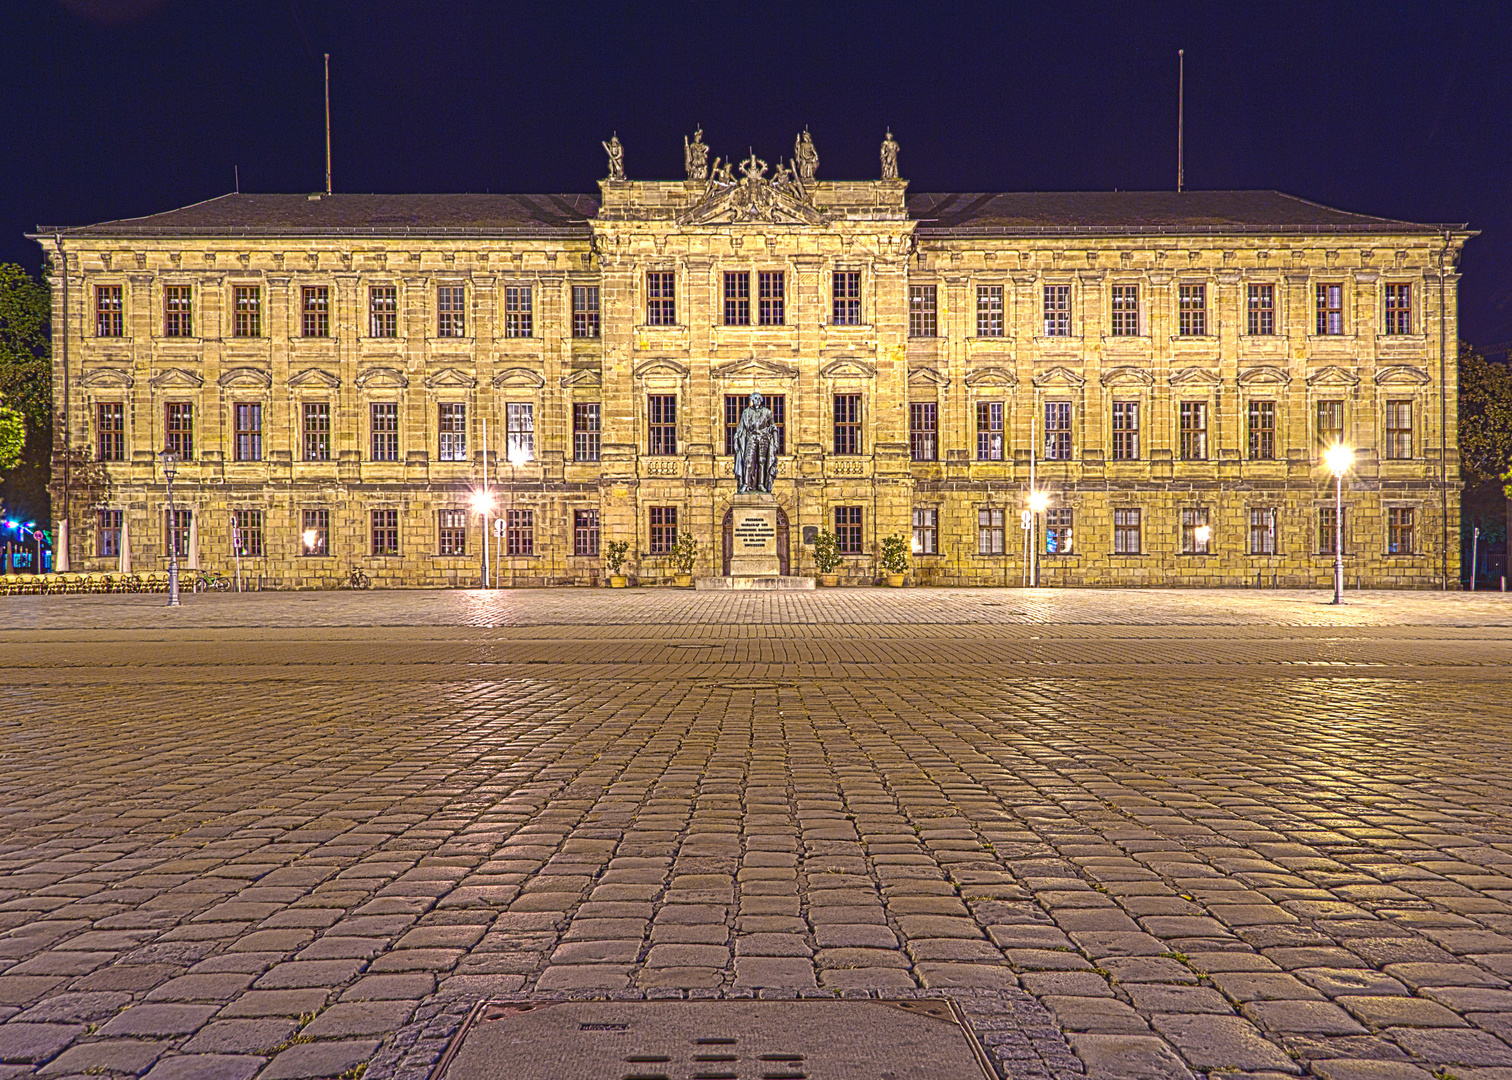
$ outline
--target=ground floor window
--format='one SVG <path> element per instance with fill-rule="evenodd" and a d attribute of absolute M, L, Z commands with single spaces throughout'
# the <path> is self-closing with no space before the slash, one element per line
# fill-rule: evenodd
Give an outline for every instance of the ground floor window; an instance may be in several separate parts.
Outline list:
<path fill-rule="evenodd" d="M 1210 554 L 1211 532 L 1209 521 L 1209 512 L 1207 507 L 1188 507 L 1181 510 L 1181 551 L 1185 554 Z"/>
<path fill-rule="evenodd" d="M 1387 554 L 1406 555 L 1413 554 L 1415 550 L 1415 510 L 1410 507 L 1388 507 L 1388 541 Z"/>
<path fill-rule="evenodd" d="M 599 511 L 595 509 L 574 511 L 574 555 L 579 556 L 595 557 L 599 555 Z"/>
<path fill-rule="evenodd" d="M 468 521 L 468 510 L 451 508 L 438 510 L 438 554 L 445 556 L 464 556 L 466 552 L 466 541 Z"/>
<path fill-rule="evenodd" d="M 392 556 L 399 554 L 399 539 L 398 510 L 391 508 L 371 510 L 370 534 L 372 556 Z"/>
<path fill-rule="evenodd" d="M 192 523 L 192 510 L 176 508 L 165 512 L 165 554 L 175 554 L 180 558 L 186 558 L 189 554 Z"/>
<path fill-rule="evenodd" d="M 97 555 L 103 558 L 107 557 L 118 558 L 121 553 L 121 537 L 123 525 L 123 511 L 110 509 L 99 510 L 97 529 Z"/>
<path fill-rule="evenodd" d="M 1062 507 L 1046 509 L 1045 514 L 1045 554 L 1071 554 L 1073 549 L 1073 509 Z"/>
<path fill-rule="evenodd" d="M 1114 553 L 1136 555 L 1141 552 L 1142 534 L 1141 510 L 1137 508 L 1114 508 Z"/>
<path fill-rule="evenodd" d="M 913 512 L 913 553 L 917 555 L 931 555 L 938 554 L 937 535 L 938 509 L 931 507 L 915 508 Z"/>
<path fill-rule="evenodd" d="M 650 510 L 650 540 L 649 553 L 653 555 L 666 555 L 670 553 L 677 540 L 677 506 L 652 506 Z"/>
<path fill-rule="evenodd" d="M 264 553 L 264 511 L 256 509 L 241 509 L 233 512 L 233 549 L 245 557 L 262 557 Z"/>
<path fill-rule="evenodd" d="M 1347 510 L 1342 524 L 1335 506 L 1319 507 L 1318 538 L 1317 553 L 1327 555 L 1339 554 L 1338 539 L 1341 524 L 1347 528 Z M 1347 538 L 1345 549 L 1347 553 Z"/>
<path fill-rule="evenodd" d="M 324 556 L 330 553 L 328 545 L 330 522 L 330 514 L 327 508 L 304 508 L 301 515 L 301 553 L 305 556 Z"/>
<path fill-rule="evenodd" d="M 1277 550 L 1276 533 L 1277 509 L 1271 507 L 1250 509 L 1250 552 L 1255 555 L 1275 555 Z"/>
<path fill-rule="evenodd" d="M 506 546 L 506 554 L 510 556 L 534 556 L 534 513 L 532 509 L 511 509 L 507 511 Z"/>
<path fill-rule="evenodd" d="M 1001 508 L 978 508 L 978 555 L 1000 555 L 1004 553 L 1005 541 L 1005 511 Z"/>
<path fill-rule="evenodd" d="M 862 533 L 862 506 L 838 506 L 834 508 L 835 532 L 838 539 L 840 553 L 847 555 L 859 555 L 864 553 Z"/>

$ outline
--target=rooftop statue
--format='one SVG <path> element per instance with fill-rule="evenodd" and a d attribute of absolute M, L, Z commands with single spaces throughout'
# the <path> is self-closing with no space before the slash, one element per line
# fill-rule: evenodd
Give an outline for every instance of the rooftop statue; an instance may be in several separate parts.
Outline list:
<path fill-rule="evenodd" d="M 805 129 L 795 141 L 793 164 L 799 180 L 805 185 L 812 184 L 819 164 L 819 159 L 809 131 Z"/>
<path fill-rule="evenodd" d="M 897 161 L 900 145 L 893 140 L 889 127 L 881 147 L 881 180 L 898 180 L 898 165 Z"/>
<path fill-rule="evenodd" d="M 617 132 L 611 135 L 611 140 L 601 143 L 608 155 L 609 174 L 607 179 L 613 181 L 622 181 L 626 179 L 624 168 L 624 156 L 622 144 L 618 139 Z"/>
<path fill-rule="evenodd" d="M 696 129 L 691 142 L 685 137 L 685 159 L 686 179 L 690 181 L 706 181 L 709 175 L 708 158 L 709 148 L 702 140 L 702 127 Z"/>

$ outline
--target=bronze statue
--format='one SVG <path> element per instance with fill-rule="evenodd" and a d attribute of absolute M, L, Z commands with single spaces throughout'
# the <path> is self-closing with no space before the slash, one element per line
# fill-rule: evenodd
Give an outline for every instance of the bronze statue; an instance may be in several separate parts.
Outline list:
<path fill-rule="evenodd" d="M 611 140 L 601 143 L 608 155 L 609 161 L 609 174 L 607 179 L 613 181 L 622 181 L 626 179 L 624 169 L 624 157 L 622 145 L 618 139 L 617 132 L 611 136 Z"/>
<path fill-rule="evenodd" d="M 685 159 L 686 179 L 690 181 L 706 181 L 709 175 L 708 160 L 709 147 L 702 142 L 702 127 L 696 129 L 691 144 L 685 135 Z"/>
<path fill-rule="evenodd" d="M 814 181 L 819 159 L 809 131 L 806 127 L 802 134 L 795 140 L 794 157 L 793 162 L 799 181 L 806 185 Z"/>
<path fill-rule="evenodd" d="M 778 470 L 779 433 L 772 410 L 764 405 L 762 395 L 757 391 L 750 395 L 748 405 L 742 411 L 734 437 L 734 469 L 738 494 L 757 493 L 771 494 Z"/>
<path fill-rule="evenodd" d="M 898 180 L 898 166 L 897 159 L 900 146 L 893 140 L 889 127 L 884 141 L 881 146 L 881 180 Z"/>

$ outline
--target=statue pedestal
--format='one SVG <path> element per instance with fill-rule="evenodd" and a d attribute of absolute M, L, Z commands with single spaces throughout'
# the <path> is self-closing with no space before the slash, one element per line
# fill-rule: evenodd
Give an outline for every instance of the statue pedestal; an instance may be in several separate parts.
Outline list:
<path fill-rule="evenodd" d="M 776 576 L 780 574 L 780 563 L 777 551 L 777 531 L 778 507 L 774 497 L 763 492 L 735 495 L 732 503 L 733 517 L 733 548 L 730 565 L 730 577 Z"/>

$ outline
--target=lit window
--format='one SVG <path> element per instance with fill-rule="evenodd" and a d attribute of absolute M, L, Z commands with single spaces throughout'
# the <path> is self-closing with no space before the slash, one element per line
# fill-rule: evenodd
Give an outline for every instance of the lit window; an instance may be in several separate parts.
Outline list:
<path fill-rule="evenodd" d="M 931 507 L 913 509 L 913 539 L 912 550 L 915 555 L 932 555 L 938 553 L 937 542 L 938 509 Z"/>
<path fill-rule="evenodd" d="M 1343 284 L 1322 283 L 1317 285 L 1315 290 L 1316 312 L 1316 335 L 1321 336 L 1343 335 Z"/>
<path fill-rule="evenodd" d="M 1277 550 L 1276 534 L 1277 509 L 1272 507 L 1252 508 L 1250 512 L 1250 553 L 1256 555 L 1275 555 Z"/>
<path fill-rule="evenodd" d="M 1181 510 L 1181 551 L 1185 554 L 1210 554 L 1211 532 L 1209 522 L 1209 512 L 1207 507 L 1188 507 Z"/>
<path fill-rule="evenodd" d="M 1386 293 L 1385 308 L 1385 334 L 1390 335 L 1403 335 L 1412 333 L 1411 320 L 1411 285 L 1406 283 L 1390 283 L 1385 286 Z"/>
<path fill-rule="evenodd" d="M 1005 545 L 1005 511 L 1001 508 L 978 508 L 978 555 L 1000 555 L 1004 553 Z"/>
<path fill-rule="evenodd" d="M 1073 551 L 1073 509 L 1064 507 L 1058 507 L 1045 510 L 1045 553 L 1050 555 L 1063 554 L 1070 555 Z"/>
<path fill-rule="evenodd" d="M 466 405 L 462 403 L 439 403 L 438 408 L 439 460 L 458 462 L 467 461 Z"/>

